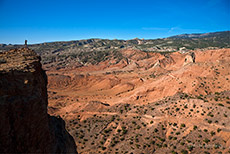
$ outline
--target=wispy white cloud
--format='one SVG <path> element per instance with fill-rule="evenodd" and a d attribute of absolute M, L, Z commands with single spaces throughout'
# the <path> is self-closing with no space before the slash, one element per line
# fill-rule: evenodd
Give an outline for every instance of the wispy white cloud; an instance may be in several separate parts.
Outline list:
<path fill-rule="evenodd" d="M 177 30 L 180 30 L 181 28 L 177 26 L 175 27 L 171 27 L 168 31 L 168 33 L 171 33 Z"/>
<path fill-rule="evenodd" d="M 178 26 L 176 26 L 174 27 L 165 28 L 159 27 L 142 27 L 142 30 L 156 31 L 163 31 L 169 33 L 170 33 L 174 31 L 182 29 Z"/>
<path fill-rule="evenodd" d="M 156 32 L 160 32 L 165 34 L 172 35 L 186 33 L 200 33 L 204 32 L 200 29 L 193 29 L 185 28 L 187 29 L 182 28 L 179 24 L 178 26 L 168 27 L 169 28 L 162 27 L 164 28 L 160 27 L 143 27 L 142 30 Z"/>

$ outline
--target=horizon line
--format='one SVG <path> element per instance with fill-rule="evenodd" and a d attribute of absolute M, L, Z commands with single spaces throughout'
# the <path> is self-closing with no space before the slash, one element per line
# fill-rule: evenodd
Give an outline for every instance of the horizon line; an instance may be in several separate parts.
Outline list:
<path fill-rule="evenodd" d="M 50 41 L 40 42 L 32 43 L 28 43 L 28 45 L 33 45 L 47 43 L 62 42 L 80 41 L 83 40 L 91 40 L 95 39 L 96 41 L 96 39 L 101 40 L 121 40 L 125 41 L 134 40 L 151 40 L 164 39 L 176 36 L 184 35 L 188 35 L 203 34 L 213 33 L 224 32 L 230 32 L 230 30 L 224 30 L 222 31 L 207 32 L 201 33 L 181 33 L 183 34 L 174 35 L 166 37 L 149 38 L 140 38 L 136 37 L 131 39 L 113 38 L 102 38 L 104 37 L 99 38 L 95 37 L 87 38 L 78 39 L 62 40 Z M 16 44 L 10 43 L 0 43 L 0 44 L 7 45 L 24 45 L 24 43 L 14 43 Z M 27 40 L 27 42 L 29 42 L 28 38 L 23 41 Z"/>

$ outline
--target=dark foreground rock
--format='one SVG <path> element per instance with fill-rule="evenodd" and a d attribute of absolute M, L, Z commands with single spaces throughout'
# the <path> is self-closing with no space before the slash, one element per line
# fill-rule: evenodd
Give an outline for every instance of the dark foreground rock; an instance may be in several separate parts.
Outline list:
<path fill-rule="evenodd" d="M 31 50 L 25 48 L 23 49 L 15 49 L 4 53 L 0 53 L 0 129 L 0 152 L 3 153 L 77 153 L 75 143 L 71 135 L 65 130 L 65 122 L 60 118 L 49 116 L 47 113 L 47 78 L 44 70 L 42 70 L 39 56 Z"/>

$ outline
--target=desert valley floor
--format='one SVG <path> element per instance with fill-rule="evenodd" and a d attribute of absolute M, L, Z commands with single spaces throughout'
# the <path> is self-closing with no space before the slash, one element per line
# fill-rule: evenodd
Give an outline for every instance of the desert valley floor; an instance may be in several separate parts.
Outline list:
<path fill-rule="evenodd" d="M 48 78 L 48 88 L 49 104 L 48 110 L 51 115 L 60 116 L 65 120 L 67 129 L 74 138 L 77 146 L 78 153 L 173 153 L 228 153 L 230 145 L 230 68 L 230 49 L 209 50 L 203 51 L 199 50 L 187 53 L 175 52 L 170 54 L 148 53 L 139 50 L 129 49 L 125 49 L 121 51 L 124 58 L 118 62 L 115 58 L 93 65 L 89 64 L 81 67 L 69 67 L 60 69 L 50 68 L 46 71 Z"/>

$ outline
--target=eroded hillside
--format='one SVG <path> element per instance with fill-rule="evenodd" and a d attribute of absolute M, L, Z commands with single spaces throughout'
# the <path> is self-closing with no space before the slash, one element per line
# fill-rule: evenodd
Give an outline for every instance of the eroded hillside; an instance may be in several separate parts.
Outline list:
<path fill-rule="evenodd" d="M 230 113 L 230 69 L 230 49 L 210 50 L 203 51 L 199 50 L 188 52 L 176 52 L 169 54 L 152 53 L 139 50 L 129 49 L 123 49 L 119 51 L 121 59 L 117 60 L 117 56 L 111 56 L 111 58 L 95 64 L 89 64 L 76 67 L 67 67 L 57 70 L 51 69 L 47 72 L 48 76 L 49 113 L 53 115 L 60 115 L 67 123 L 68 130 L 74 138 L 80 153 L 117 153 L 184 153 L 188 152 L 193 153 L 203 152 L 210 153 L 228 153 L 230 144 L 230 123 L 229 119 Z"/>

